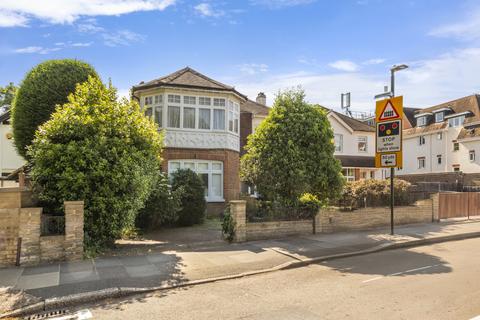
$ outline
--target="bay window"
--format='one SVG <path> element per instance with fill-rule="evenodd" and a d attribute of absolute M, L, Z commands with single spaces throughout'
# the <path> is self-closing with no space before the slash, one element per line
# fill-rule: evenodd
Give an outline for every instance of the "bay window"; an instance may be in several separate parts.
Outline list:
<path fill-rule="evenodd" d="M 223 163 L 219 161 L 191 160 L 172 160 L 168 162 L 168 171 L 169 175 L 180 169 L 190 169 L 198 174 L 203 183 L 206 200 L 210 202 L 220 201 L 224 201 L 223 196 Z"/>
<path fill-rule="evenodd" d="M 199 111 L 199 129 L 210 129 L 210 115 L 211 111 L 210 109 L 200 108 Z"/>
<path fill-rule="evenodd" d="M 177 104 L 181 103 L 181 99 L 180 95 L 173 95 L 169 94 L 168 97 L 168 102 L 171 103 L 179 103 Z"/>
<path fill-rule="evenodd" d="M 239 106 L 238 104 L 231 101 L 229 101 L 228 122 L 229 127 L 229 131 L 233 132 L 238 133 L 239 127 Z"/>
<path fill-rule="evenodd" d="M 195 108 L 185 107 L 184 106 L 183 113 L 183 128 L 194 129 L 195 129 Z"/>
<path fill-rule="evenodd" d="M 163 126 L 163 107 L 161 106 L 157 106 L 156 105 L 155 110 L 154 120 L 160 128 L 161 127 Z"/>
<path fill-rule="evenodd" d="M 209 97 L 199 97 L 199 105 L 208 106 L 212 105 L 211 104 L 211 98 Z"/>
<path fill-rule="evenodd" d="M 213 125 L 213 129 L 216 130 L 225 130 L 225 110 L 219 109 L 214 109 Z"/>
<path fill-rule="evenodd" d="M 180 128 L 180 107 L 176 106 L 168 106 L 168 127 L 175 128 Z"/>

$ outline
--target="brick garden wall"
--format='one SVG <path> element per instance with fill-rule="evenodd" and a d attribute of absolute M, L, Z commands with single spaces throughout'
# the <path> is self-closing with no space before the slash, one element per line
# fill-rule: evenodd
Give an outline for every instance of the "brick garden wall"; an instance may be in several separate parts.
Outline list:
<path fill-rule="evenodd" d="M 377 208 L 364 208 L 352 211 L 342 211 L 337 208 L 331 208 L 321 209 L 316 218 L 316 222 L 317 232 L 322 232 L 326 233 L 343 231 L 362 230 L 366 230 L 390 225 L 390 207 L 379 207 Z M 434 220 L 433 201 L 432 199 L 416 201 L 415 205 L 395 207 L 394 212 L 394 220 L 396 225 L 407 224 L 432 222 Z"/>
<path fill-rule="evenodd" d="M 390 207 L 380 207 L 378 208 L 365 208 L 352 211 L 342 211 L 337 208 L 329 208 L 321 209 L 317 215 L 315 221 L 315 233 L 327 233 L 345 231 L 354 231 L 365 230 L 388 226 L 390 225 Z M 236 224 L 235 242 L 239 242 L 244 241 L 277 238 L 294 235 L 313 234 L 313 220 L 285 221 L 261 222 L 249 223 L 246 219 L 246 201 L 242 200 L 230 201 L 231 214 Z M 426 223 L 438 221 L 438 194 L 434 194 L 431 199 L 417 201 L 414 205 L 395 207 L 395 211 L 394 217 L 396 225 L 420 223 Z"/>
<path fill-rule="evenodd" d="M 29 198 L 29 193 L 22 188 L 0 188 L 0 266 L 14 265 L 16 261 L 17 251 L 17 240 L 21 238 L 20 265 L 33 265 L 42 262 L 48 262 L 58 260 L 77 260 L 83 258 L 83 222 L 84 206 L 83 201 L 70 201 L 64 203 L 65 211 L 65 234 L 56 236 L 41 236 L 41 222 L 42 208 L 34 207 L 24 207 L 32 203 L 31 196 Z"/>

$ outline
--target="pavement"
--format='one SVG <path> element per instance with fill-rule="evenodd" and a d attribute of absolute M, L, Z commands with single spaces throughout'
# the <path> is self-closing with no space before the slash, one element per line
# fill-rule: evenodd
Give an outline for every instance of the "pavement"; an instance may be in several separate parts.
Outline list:
<path fill-rule="evenodd" d="M 82 305 L 78 309 L 88 309 L 95 320 L 136 319 L 170 319 L 174 320 L 193 319 L 199 320 L 222 319 L 255 320 L 278 319 L 300 320 L 335 319 L 418 319 L 427 320 L 480 319 L 480 281 L 476 280 L 480 271 L 480 239 L 476 238 L 387 251 L 311 264 L 305 267 L 210 283 L 204 285 L 137 295 Z"/>
<path fill-rule="evenodd" d="M 359 232 L 308 235 L 274 240 L 256 241 L 236 244 L 220 243 L 211 243 L 204 246 L 168 248 L 161 252 L 131 256 L 113 256 L 74 262 L 57 263 L 32 267 L 20 267 L 0 269 L 0 286 L 10 286 L 16 289 L 21 289 L 36 297 L 48 299 L 83 293 L 93 292 L 109 288 L 168 288 L 195 283 L 203 283 L 224 278 L 240 276 L 307 264 L 319 260 L 377 251 L 400 246 L 419 245 L 428 241 L 438 241 L 458 239 L 464 237 L 480 236 L 480 220 L 412 225 L 397 227 L 395 236 L 388 235 L 389 230 L 382 229 Z"/>

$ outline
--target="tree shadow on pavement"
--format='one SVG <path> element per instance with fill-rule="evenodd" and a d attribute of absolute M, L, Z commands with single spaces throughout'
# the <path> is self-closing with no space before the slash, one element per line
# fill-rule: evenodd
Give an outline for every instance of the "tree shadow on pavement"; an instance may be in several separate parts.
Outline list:
<path fill-rule="evenodd" d="M 419 274 L 436 274 L 449 273 L 452 269 L 448 264 L 448 262 L 436 256 L 425 253 L 416 252 L 409 249 L 396 249 L 398 250 L 387 251 L 359 256 L 335 260 L 325 261 L 319 264 L 336 270 L 342 273 L 348 273 L 363 274 L 385 276 L 403 276 Z"/>

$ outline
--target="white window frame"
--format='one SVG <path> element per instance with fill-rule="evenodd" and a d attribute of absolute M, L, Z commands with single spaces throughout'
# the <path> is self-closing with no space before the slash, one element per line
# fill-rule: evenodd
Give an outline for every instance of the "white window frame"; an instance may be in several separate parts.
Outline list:
<path fill-rule="evenodd" d="M 417 160 L 417 169 L 422 170 L 420 169 L 425 169 L 426 162 L 426 158 L 424 157 L 418 157 Z"/>
<path fill-rule="evenodd" d="M 358 152 L 364 153 L 368 152 L 368 137 L 366 136 L 359 136 L 357 139 L 357 146 Z M 364 150 L 361 150 L 360 145 L 362 143 L 366 144 Z"/>
<path fill-rule="evenodd" d="M 463 125 L 465 119 L 465 115 L 460 116 L 454 117 L 448 119 L 449 127 L 458 127 Z"/>
<path fill-rule="evenodd" d="M 453 144 L 453 152 L 456 152 L 460 150 L 460 146 L 459 142 L 454 141 Z"/>
<path fill-rule="evenodd" d="M 442 155 L 440 154 L 438 155 L 437 156 L 437 165 L 441 165 L 443 160 L 442 157 Z"/>
<path fill-rule="evenodd" d="M 442 140 L 443 138 L 443 132 L 438 132 L 437 135 L 437 140 Z"/>
<path fill-rule="evenodd" d="M 334 139 L 335 151 L 340 153 L 343 152 L 343 134 L 334 134 Z M 337 137 L 338 139 L 338 145 L 337 142 Z"/>
<path fill-rule="evenodd" d="M 436 123 L 443 122 L 444 120 L 444 112 L 438 112 L 436 113 L 435 114 L 435 121 Z"/>
<path fill-rule="evenodd" d="M 419 135 L 419 145 L 424 145 L 425 143 L 425 136 L 421 135 L 420 137 Z"/>
<path fill-rule="evenodd" d="M 164 103 L 157 105 L 163 107 L 163 123 L 160 127 L 168 128 L 172 130 L 185 131 L 214 132 L 230 133 L 239 136 L 240 134 L 240 105 L 238 102 L 222 97 L 198 96 L 190 94 L 191 95 L 185 95 L 170 93 L 165 93 L 163 99 Z M 180 122 L 179 127 L 173 127 L 169 125 L 168 111 L 169 107 L 180 107 Z M 184 128 L 184 112 L 185 108 L 195 108 L 195 128 Z M 200 128 L 200 109 L 210 109 L 210 126 L 208 129 Z M 223 129 L 219 126 L 214 126 L 216 110 L 223 110 Z M 232 130 L 230 130 L 229 121 L 232 121 Z"/>
<path fill-rule="evenodd" d="M 223 162 L 219 161 L 204 160 L 194 159 L 181 159 L 177 160 L 168 160 L 168 173 L 170 177 L 176 170 L 172 169 L 172 163 L 179 163 L 179 169 L 185 169 L 185 163 L 193 163 L 194 167 L 193 171 L 199 174 L 205 173 L 208 174 L 208 193 L 205 198 L 207 202 L 224 202 L 224 181 Z M 220 173 L 221 177 L 220 196 L 213 195 L 213 175 L 217 175 Z M 199 169 L 199 164 L 204 164 L 208 162 L 208 169 Z M 214 165 L 219 165 L 221 169 L 214 169 Z"/>
<path fill-rule="evenodd" d="M 342 168 L 342 174 L 346 179 L 347 181 L 352 182 L 350 181 L 355 181 L 355 168 L 351 168 L 346 167 Z"/>
<path fill-rule="evenodd" d="M 426 124 L 426 116 L 420 116 L 422 117 L 418 117 L 417 120 L 417 125 L 418 127 L 425 126 Z"/>
<path fill-rule="evenodd" d="M 469 160 L 470 162 L 474 162 L 476 157 L 475 154 L 475 150 L 469 150 Z"/>

